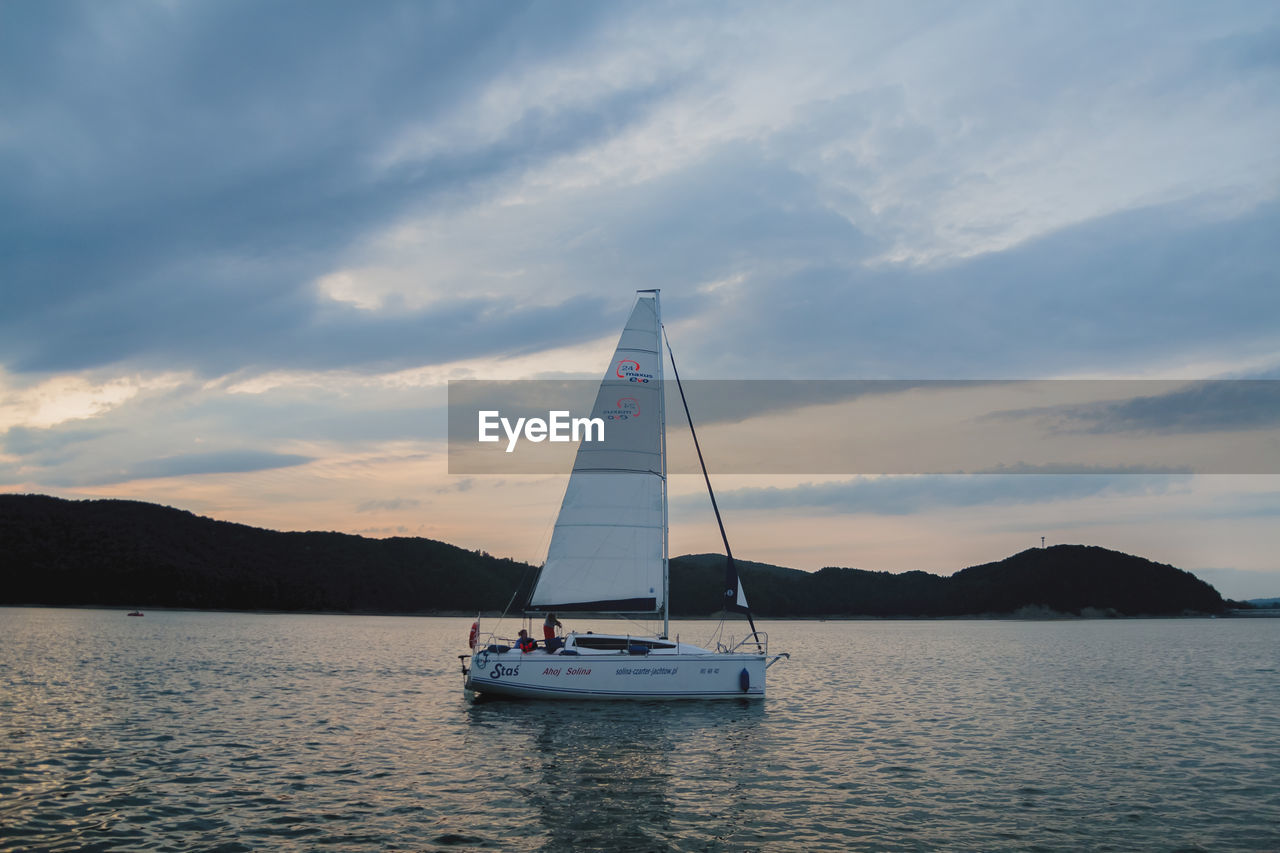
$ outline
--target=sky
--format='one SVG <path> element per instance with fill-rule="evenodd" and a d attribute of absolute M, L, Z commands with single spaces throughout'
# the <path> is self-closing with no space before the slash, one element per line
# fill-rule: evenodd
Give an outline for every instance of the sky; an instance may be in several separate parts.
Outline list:
<path fill-rule="evenodd" d="M 663 314 L 684 377 L 703 379 L 1280 379 L 1280 5 L 1263 2 L 586 3 L 582 2 L 81 2 L 10 0 L 0 4 L 0 491 L 155 501 L 216 518 L 276 529 L 423 536 L 522 560 L 541 561 L 568 475 L 450 475 L 445 410 L 449 380 L 600 376 L 638 289 L 662 288 Z M 715 480 L 737 557 L 813 570 L 828 565 L 948 573 L 1047 542 L 1102 545 L 1186 568 L 1234 598 L 1280 595 L 1280 407 L 1265 395 L 1260 415 L 1183 425 L 1207 443 L 1260 448 L 1259 474 L 1169 471 L 1109 474 L 729 474 Z M 696 476 L 672 477 L 672 554 L 718 550 L 718 535 Z M 1138 443 L 1156 427 L 1136 416 L 1127 426 Z"/>

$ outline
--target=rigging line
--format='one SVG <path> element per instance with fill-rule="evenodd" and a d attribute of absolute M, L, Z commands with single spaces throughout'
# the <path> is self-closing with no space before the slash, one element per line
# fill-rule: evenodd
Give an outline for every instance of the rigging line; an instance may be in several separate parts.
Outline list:
<path fill-rule="evenodd" d="M 674 357 L 665 329 L 665 325 L 661 325 L 663 336 L 671 362 L 673 373 L 681 399 L 709 495 L 725 548 L 728 567 L 732 570 L 735 581 L 735 587 L 740 588 L 741 580 L 738 574 L 725 529 L 697 437 Z M 757 633 L 749 607 L 744 609 L 753 634 Z M 731 591 L 736 594 L 738 589 Z"/>
<path fill-rule="evenodd" d="M 521 578 L 514 591 L 511 598 L 499 618 L 499 625 L 502 620 L 506 619 L 517 597 L 525 586 L 525 581 L 528 579 L 530 571 L 535 568 L 531 564 L 526 564 L 526 567 L 521 574 Z M 525 606 L 527 607 L 532 595 L 533 590 L 541 573 L 542 567 L 536 567 L 538 574 L 534 580 L 534 586 L 529 587 L 527 593 Z"/>

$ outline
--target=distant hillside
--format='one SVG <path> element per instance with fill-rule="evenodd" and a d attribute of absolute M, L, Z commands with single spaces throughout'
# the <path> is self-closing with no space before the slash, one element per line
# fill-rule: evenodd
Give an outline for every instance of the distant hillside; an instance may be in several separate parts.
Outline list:
<path fill-rule="evenodd" d="M 524 601 L 537 570 L 528 565 L 422 538 L 371 539 L 342 533 L 283 533 L 208 519 L 181 510 L 135 501 L 70 501 L 44 496 L 0 495 L 0 604 L 90 605 L 211 609 L 406 612 L 503 610 L 519 585 L 516 608 Z M 1016 613 L 1026 607 L 1073 614 L 1161 615 L 1225 611 L 1223 599 L 1210 585 L 1179 569 L 1099 547 L 1062 545 L 1025 551 L 1001 561 L 968 568 L 947 577 L 915 570 L 899 574 L 830 567 L 814 573 L 746 561 L 738 562 L 755 613 L 760 616 L 892 616 L 925 617 Z M 704 554 L 672 559 L 671 600 L 673 615 L 707 615 L 723 596 L 724 555 Z"/>
<path fill-rule="evenodd" d="M 817 616 L 946 617 L 1014 613 L 1026 609 L 1076 615 L 1171 615 L 1226 612 L 1226 603 L 1214 588 L 1187 571 L 1096 546 L 1060 545 L 1027 550 L 1000 561 L 967 568 L 948 577 L 923 571 L 895 573 L 831 567 L 811 573 L 739 560 L 738 565 L 754 611 L 762 615 Z M 701 555 L 672 560 L 672 604 L 686 604 L 677 597 L 676 576 L 685 590 L 695 580 L 704 591 L 722 585 L 724 555 Z M 696 600 L 707 600 L 703 591 Z"/>
<path fill-rule="evenodd" d="M 527 565 L 420 538 L 373 539 L 331 532 L 278 532 L 204 518 L 184 511 L 131 500 L 70 501 L 42 496 L 0 495 L 0 604 L 93 605 L 211 609 L 404 612 L 502 609 L 521 580 L 530 585 L 535 571 Z"/>

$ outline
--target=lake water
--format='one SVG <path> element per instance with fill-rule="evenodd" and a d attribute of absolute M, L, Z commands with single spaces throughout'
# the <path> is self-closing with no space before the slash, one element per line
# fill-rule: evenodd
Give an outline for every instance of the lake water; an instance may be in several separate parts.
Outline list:
<path fill-rule="evenodd" d="M 467 702 L 456 662 L 471 619 L 451 619 L 159 612 L 132 619 L 117 611 L 0 608 L 0 850 L 508 850 L 1280 850 L 1280 620 L 761 622 L 774 650 L 793 654 L 770 670 L 769 697 L 764 702 L 598 703 Z M 714 625 L 689 621 L 674 627 L 687 641 L 705 640 Z"/>

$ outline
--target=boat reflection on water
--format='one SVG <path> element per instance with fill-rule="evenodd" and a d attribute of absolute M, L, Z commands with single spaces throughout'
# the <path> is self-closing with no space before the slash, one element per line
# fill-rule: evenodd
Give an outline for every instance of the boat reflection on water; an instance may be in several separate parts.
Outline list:
<path fill-rule="evenodd" d="M 732 701 L 605 703 L 586 701 L 537 703 L 493 699 L 470 702 L 467 713 L 478 730 L 501 730 L 514 768 L 523 774 L 506 792 L 519 794 L 536 826 L 521 834 L 529 849 L 662 850 L 750 843 L 742 834 L 750 818 L 748 781 L 753 777 L 750 756 L 758 755 L 765 711 L 762 703 L 746 700 Z"/>

